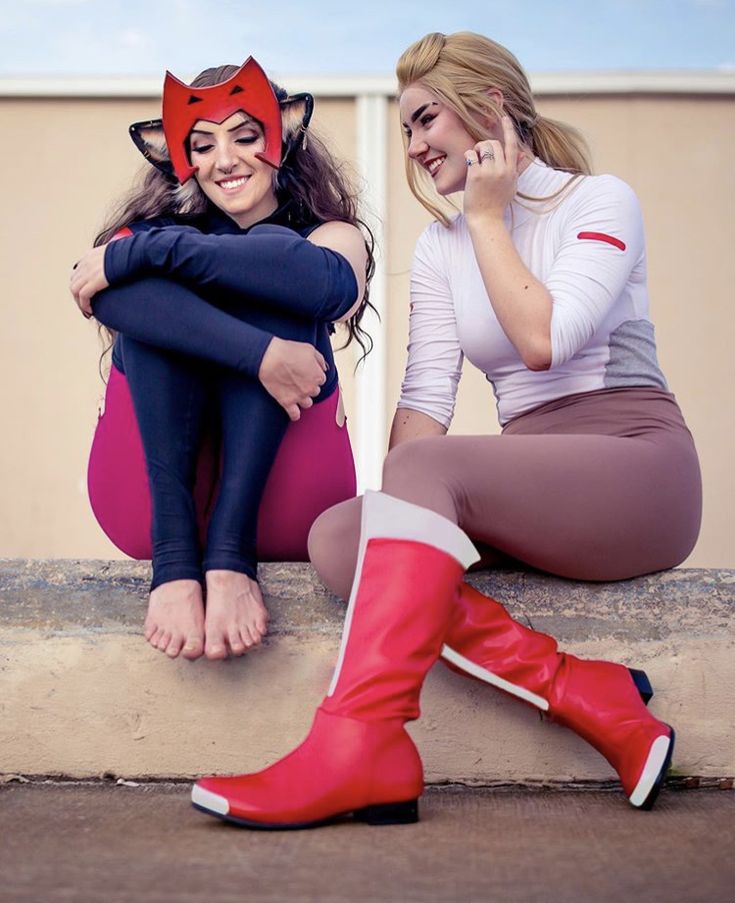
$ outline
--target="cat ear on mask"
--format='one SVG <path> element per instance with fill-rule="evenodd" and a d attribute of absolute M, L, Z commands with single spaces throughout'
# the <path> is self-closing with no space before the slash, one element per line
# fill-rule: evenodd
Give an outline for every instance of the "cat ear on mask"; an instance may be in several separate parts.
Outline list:
<path fill-rule="evenodd" d="M 156 119 L 133 123 L 129 128 L 131 138 L 138 149 L 149 162 L 168 177 L 175 180 L 174 169 L 170 159 L 163 129 L 163 119 Z"/>
<path fill-rule="evenodd" d="M 307 130 L 314 110 L 314 99 L 312 95 L 307 93 L 294 94 L 279 102 L 281 110 L 283 147 L 282 163 L 300 147 L 307 148 Z"/>

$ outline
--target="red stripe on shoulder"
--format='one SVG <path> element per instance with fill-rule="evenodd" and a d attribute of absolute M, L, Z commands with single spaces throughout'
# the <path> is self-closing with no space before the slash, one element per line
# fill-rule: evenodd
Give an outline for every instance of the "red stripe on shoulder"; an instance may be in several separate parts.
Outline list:
<path fill-rule="evenodd" d="M 130 228 L 126 226 L 120 229 L 114 234 L 110 240 L 113 241 L 120 238 L 132 236 L 134 234 Z"/>
<path fill-rule="evenodd" d="M 622 251 L 626 251 L 626 246 L 624 242 L 619 239 L 604 233 L 596 232 L 580 232 L 577 236 L 578 239 L 585 240 L 594 240 L 608 243 L 618 248 Z"/>

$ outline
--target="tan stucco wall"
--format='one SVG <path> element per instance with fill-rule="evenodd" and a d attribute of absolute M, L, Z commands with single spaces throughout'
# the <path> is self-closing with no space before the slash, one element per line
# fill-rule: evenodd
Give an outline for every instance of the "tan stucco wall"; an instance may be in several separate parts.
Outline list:
<path fill-rule="evenodd" d="M 0 386 L 2 408 L 0 557 L 121 557 L 100 532 L 89 510 L 84 486 L 86 457 L 103 388 L 95 370 L 99 349 L 95 329 L 80 318 L 66 288 L 70 265 L 88 245 L 108 205 L 127 186 L 140 158 L 125 134 L 129 122 L 158 114 L 156 100 L 1 98 L 0 113 L 11 140 L 2 147 L 5 176 L 1 241 L 4 296 L 0 326 Z M 731 205 L 735 192 L 735 174 L 728 151 L 735 143 L 735 97 L 645 97 L 542 97 L 540 111 L 574 123 L 589 137 L 597 172 L 612 171 L 631 183 L 641 198 L 647 226 L 651 297 L 662 365 L 692 428 L 702 458 L 705 490 L 705 514 L 701 539 L 688 565 L 735 566 L 734 478 L 730 464 L 735 418 L 730 397 L 730 347 L 735 321 L 731 299 L 735 275 Z M 389 106 L 388 213 L 386 223 L 388 366 L 388 418 L 398 395 L 405 353 L 409 269 L 414 241 L 428 218 L 405 188 L 397 113 Z M 484 379 L 467 366 L 452 432 L 496 431 L 494 405 Z M 333 142 L 336 153 L 354 161 L 356 118 L 353 100 L 325 99 L 318 102 L 316 124 Z M 355 398 L 351 375 L 353 354 L 341 354 L 341 371 L 348 412 L 354 416 Z"/>

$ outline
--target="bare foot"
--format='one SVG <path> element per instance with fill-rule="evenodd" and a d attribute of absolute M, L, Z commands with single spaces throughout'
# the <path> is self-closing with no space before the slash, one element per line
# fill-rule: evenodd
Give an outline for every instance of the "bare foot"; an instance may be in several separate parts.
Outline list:
<path fill-rule="evenodd" d="M 267 629 L 268 616 L 258 584 L 245 574 L 227 570 L 211 570 L 206 573 L 206 586 L 207 596 L 205 622 L 205 642 L 204 653 L 208 659 L 224 659 L 229 654 L 240 656 L 253 646 L 259 644 Z"/>
<path fill-rule="evenodd" d="M 185 659 L 196 659 L 204 653 L 204 610 L 202 588 L 198 581 L 187 579 L 181 579 L 161 584 L 151 592 L 148 611 L 144 627 L 145 638 L 150 644 L 172 658 L 176 658 L 181 653 Z"/>

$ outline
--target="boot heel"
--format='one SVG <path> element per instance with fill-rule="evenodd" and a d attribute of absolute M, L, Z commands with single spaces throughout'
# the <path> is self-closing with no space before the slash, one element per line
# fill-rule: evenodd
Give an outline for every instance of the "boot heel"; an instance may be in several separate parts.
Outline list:
<path fill-rule="evenodd" d="M 379 804 L 365 807 L 354 812 L 355 819 L 373 826 L 416 823 L 419 819 L 418 812 L 418 799 L 397 803 Z"/>
<path fill-rule="evenodd" d="M 654 692 L 651 684 L 646 674 L 643 670 L 635 669 L 629 669 L 629 673 L 644 703 L 647 705 L 653 696 Z"/>

